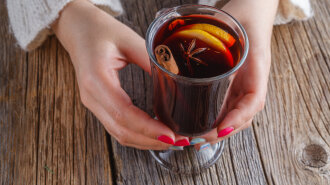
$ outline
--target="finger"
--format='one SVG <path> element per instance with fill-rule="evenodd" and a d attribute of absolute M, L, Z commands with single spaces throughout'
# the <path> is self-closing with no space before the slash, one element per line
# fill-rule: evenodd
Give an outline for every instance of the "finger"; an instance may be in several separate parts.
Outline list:
<path fill-rule="evenodd" d="M 186 146 L 190 145 L 189 139 L 188 137 L 176 134 L 175 135 L 175 141 L 174 146 Z"/>
<path fill-rule="evenodd" d="M 199 143 L 194 146 L 194 148 L 198 151 L 206 149 L 212 145 L 213 145 L 224 140 L 229 138 L 230 137 L 243 130 L 250 127 L 252 122 L 252 119 L 251 119 L 239 128 L 232 132 L 228 135 L 223 137 L 214 139 L 212 140 L 208 140 L 205 142 Z M 206 135 L 204 136 L 202 137 L 209 137 Z M 213 136 L 212 138 L 214 138 Z"/>
<path fill-rule="evenodd" d="M 126 123 L 122 123 L 122 121 L 126 121 L 122 118 L 125 111 L 119 111 L 122 106 L 127 107 L 131 102 L 128 96 L 127 97 L 123 96 L 116 97 L 112 97 L 118 91 L 125 95 L 125 92 L 121 92 L 122 88 L 117 89 L 113 89 L 114 94 L 109 94 L 109 96 L 102 96 L 103 94 L 107 94 L 105 90 L 100 94 L 98 89 L 100 85 L 95 83 L 92 89 L 96 90 L 94 93 L 89 89 L 85 89 L 81 95 L 85 106 L 89 108 L 95 115 L 104 125 L 107 131 L 118 140 L 125 145 L 134 147 L 142 149 L 142 148 L 157 149 L 164 149 L 165 146 L 169 148 L 169 145 L 154 138 L 149 138 L 141 134 L 137 135 L 135 131 L 129 128 L 138 123 L 132 123 L 130 124 Z M 171 144 L 174 144 L 174 133 L 170 131 L 171 138 L 172 142 Z M 96 91 L 99 96 L 90 96 L 91 92 L 95 94 Z M 108 98 L 110 97 L 115 98 L 112 101 Z M 146 146 L 148 147 L 141 147 Z"/>
<path fill-rule="evenodd" d="M 174 144 L 174 142 L 176 139 L 174 132 L 168 127 L 163 123 L 150 117 L 149 115 L 137 107 L 132 104 L 127 108 L 126 113 L 127 115 L 125 116 L 123 124 L 124 127 L 130 127 L 130 129 L 141 134 L 154 139 L 158 139 L 162 141 L 167 142 L 170 144 Z M 171 139 L 173 141 L 166 141 L 167 139 Z M 165 136 L 165 141 L 164 139 Z"/>
<path fill-rule="evenodd" d="M 251 127 L 252 123 L 252 120 L 254 119 L 250 119 L 249 121 L 244 124 L 241 128 L 239 128 L 240 131 L 244 130 L 250 127 Z"/>
<path fill-rule="evenodd" d="M 238 128 L 234 130 L 234 131 L 227 135 L 226 136 L 217 138 L 217 139 L 210 142 L 211 144 L 212 145 L 219 142 L 229 138 L 230 137 L 245 129 L 250 127 L 252 123 L 252 119 L 249 120 Z"/>
<path fill-rule="evenodd" d="M 112 132 L 112 134 L 111 134 L 121 145 L 133 147 L 144 150 L 165 150 L 172 146 L 172 145 L 165 143 L 155 139 L 152 139 L 123 127 L 120 126 L 120 124 L 112 124 L 109 122 L 104 121 L 104 125 L 107 131 L 110 133 Z"/>
<path fill-rule="evenodd" d="M 101 122 L 104 126 L 108 133 L 114 137 L 119 143 L 125 146 L 128 146 L 146 150 L 146 149 L 159 150 L 163 150 L 168 149 L 171 145 L 160 141 L 156 139 L 152 139 L 143 135 L 142 135 L 122 126 L 122 124 L 118 123 L 108 114 L 106 110 L 96 104 L 93 104 L 96 106 L 93 106 L 89 107 L 95 115 Z"/>
<path fill-rule="evenodd" d="M 150 74 L 151 74 L 150 62 L 146 48 L 145 44 L 145 40 L 131 29 L 129 28 L 125 25 L 122 26 L 126 27 L 122 30 L 126 32 L 124 40 L 120 41 L 118 41 L 119 43 L 118 44 L 119 48 L 129 62 L 136 64 L 146 71 Z M 128 41 L 129 43 L 126 42 Z"/>
<path fill-rule="evenodd" d="M 209 132 L 203 135 L 196 137 L 192 138 L 192 140 L 190 142 L 191 145 L 194 145 L 194 148 L 198 151 L 206 149 L 210 147 L 210 142 L 216 140 L 217 138 L 217 128 L 214 128 Z"/>
<path fill-rule="evenodd" d="M 163 123 L 150 117 L 149 115 L 137 107 L 133 105 L 129 97 L 126 93 L 120 86 L 118 76 L 106 74 L 104 75 L 108 75 L 100 78 L 106 78 L 106 80 L 103 80 L 103 84 L 100 86 L 98 91 L 100 95 L 97 100 L 114 120 L 116 122 L 120 123 L 122 127 L 128 128 L 133 131 L 141 134 L 147 137 L 154 139 L 159 139 L 170 144 L 174 144 L 175 138 L 174 132 Z M 101 96 L 101 94 L 106 94 L 106 96 Z"/>
<path fill-rule="evenodd" d="M 202 142 L 204 143 L 199 143 L 195 145 L 194 144 L 194 148 L 198 151 L 206 150 L 207 149 L 211 147 L 211 142 Z"/>
<path fill-rule="evenodd" d="M 252 119 L 255 114 L 261 110 L 260 105 L 260 101 L 257 94 L 253 93 L 249 93 L 244 96 L 236 105 L 225 117 L 218 127 L 218 137 L 224 137 L 237 129 L 238 129 L 247 122 Z"/>
<path fill-rule="evenodd" d="M 217 139 L 217 128 L 213 129 L 209 132 L 203 135 L 196 137 L 192 138 L 190 142 L 192 144 L 190 145 L 195 145 L 208 142 L 212 141 Z"/>
<path fill-rule="evenodd" d="M 207 133 L 201 136 L 199 136 L 199 138 L 203 138 L 207 141 L 201 143 L 210 142 L 214 143 L 216 141 L 222 140 L 217 138 L 220 136 L 220 138 L 224 137 L 229 134 L 235 130 L 238 130 L 234 132 L 236 133 L 240 130 L 239 128 L 247 122 L 252 119 L 257 110 L 253 109 L 253 106 L 255 97 L 249 94 L 238 99 L 241 101 L 237 101 L 237 105 L 235 109 L 231 110 L 226 116 L 223 121 L 218 127 L 218 128 L 214 129 Z M 200 146 L 196 146 L 197 149 Z"/>

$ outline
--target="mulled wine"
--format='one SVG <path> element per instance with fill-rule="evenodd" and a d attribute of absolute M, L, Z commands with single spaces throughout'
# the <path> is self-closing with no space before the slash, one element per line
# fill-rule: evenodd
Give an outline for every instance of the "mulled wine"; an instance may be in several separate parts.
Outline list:
<path fill-rule="evenodd" d="M 190 15 L 176 18 L 163 25 L 155 36 L 154 46 L 164 45 L 168 47 L 172 53 L 175 61 L 179 69 L 179 75 L 192 78 L 205 78 L 217 76 L 226 73 L 236 65 L 240 58 L 240 55 L 242 48 L 237 35 L 233 29 L 232 29 L 224 23 L 204 15 Z"/>
<path fill-rule="evenodd" d="M 229 83 L 228 78 L 213 80 L 207 80 L 213 77 L 218 77 L 228 72 L 236 66 L 241 59 L 242 47 L 238 34 L 229 26 L 223 22 L 211 16 L 194 14 L 174 18 L 164 23 L 156 32 L 153 44 L 154 55 L 156 56 L 158 64 L 164 68 L 162 69 L 152 64 L 154 88 L 154 110 L 157 118 L 169 126 L 174 131 L 179 134 L 187 136 L 194 136 L 203 134 L 216 127 L 224 116 L 226 108 L 223 107 L 220 115 L 221 106 Z"/>

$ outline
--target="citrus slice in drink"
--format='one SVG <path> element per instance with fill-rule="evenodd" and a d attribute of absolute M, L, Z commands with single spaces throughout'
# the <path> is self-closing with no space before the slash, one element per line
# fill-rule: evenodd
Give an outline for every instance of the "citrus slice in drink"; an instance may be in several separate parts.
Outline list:
<path fill-rule="evenodd" d="M 235 39 L 232 35 L 220 28 L 216 26 L 210 24 L 202 23 L 200 24 L 193 24 L 185 26 L 179 29 L 185 30 L 194 29 L 202 30 L 205 31 L 214 36 L 226 44 L 226 46 L 230 47 L 234 44 L 236 40 Z"/>
<path fill-rule="evenodd" d="M 190 29 L 186 30 L 182 30 L 177 32 L 172 35 L 174 37 L 182 37 L 192 39 L 198 39 L 204 42 L 212 48 L 224 54 L 227 59 L 228 63 L 229 66 L 232 67 L 234 66 L 233 58 L 231 53 L 224 43 L 217 38 L 205 31 L 198 29 Z"/>
<path fill-rule="evenodd" d="M 169 29 L 170 31 L 175 30 L 173 29 L 179 25 L 184 25 L 185 23 L 185 21 L 181 19 L 177 19 L 175 20 L 169 25 Z"/>

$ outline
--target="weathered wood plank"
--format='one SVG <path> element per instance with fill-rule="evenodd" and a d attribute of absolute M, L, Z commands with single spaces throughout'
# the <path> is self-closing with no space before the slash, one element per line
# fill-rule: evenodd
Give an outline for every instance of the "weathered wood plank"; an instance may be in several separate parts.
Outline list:
<path fill-rule="evenodd" d="M 56 50 L 56 65 L 55 92 L 54 97 L 55 103 L 54 108 L 54 140 L 52 145 L 54 153 L 53 160 L 57 165 L 54 169 L 54 175 L 57 175 L 62 178 L 57 178 L 51 182 L 54 184 L 72 184 L 74 181 L 74 159 L 73 161 L 74 155 L 74 136 L 74 122 L 75 86 L 75 78 L 73 69 L 71 66 L 71 62 L 67 54 L 57 41 L 55 46 Z"/>
<path fill-rule="evenodd" d="M 35 72 L 33 68 L 38 67 L 34 64 L 29 64 L 27 61 L 27 55 L 12 43 L 16 42 L 13 36 L 9 34 L 9 30 L 7 26 L 8 22 L 6 7 L 3 0 L 1 0 L 0 3 L 0 44 L 0 129 L 0 184 L 36 184 L 36 171 L 30 169 L 35 169 L 37 164 L 36 155 L 36 136 L 38 111 L 36 102 L 37 82 L 37 75 L 30 72 Z M 31 123 L 28 125 L 23 123 L 27 122 Z M 31 97 L 28 99 L 25 97 Z"/>
<path fill-rule="evenodd" d="M 54 158 L 56 159 L 58 154 L 52 149 L 54 144 L 56 147 L 57 138 L 53 130 L 57 130 L 59 126 L 54 124 L 55 99 L 56 67 L 56 50 L 51 48 L 56 47 L 56 41 L 53 39 L 45 42 L 41 48 L 29 53 L 29 62 L 34 63 L 38 63 L 38 93 L 39 113 L 38 124 L 39 122 L 37 137 L 38 142 L 37 145 L 38 146 L 37 153 L 37 158 L 38 164 L 36 169 L 37 171 L 37 184 L 51 184 L 54 176 L 54 174 L 58 175 L 57 165 L 57 161 L 52 160 Z M 53 171 L 51 172 L 45 168 L 47 167 Z"/>
<path fill-rule="evenodd" d="M 107 135 L 103 127 L 87 109 L 81 104 L 73 67 L 68 55 L 54 36 L 49 39 L 37 50 L 27 53 L 23 51 L 15 44 L 16 42 L 9 30 L 7 12 L 4 0 L 0 0 L 0 39 L 1 43 L 0 48 L 0 184 L 109 184 L 113 184 L 107 139 Z"/>
<path fill-rule="evenodd" d="M 254 129 L 269 184 L 330 184 L 330 167 L 328 157 L 330 153 L 329 143 L 330 139 L 329 129 L 330 125 L 329 96 L 329 76 L 330 78 L 329 65 L 330 60 L 329 53 L 329 32 L 326 32 L 329 28 L 330 21 L 328 11 L 325 7 L 329 7 L 329 1 L 312 1 L 315 12 L 315 17 L 307 22 L 297 22 L 287 25 L 275 27 L 272 42 L 272 57 L 273 61 L 270 78 L 267 102 L 265 109 L 255 120 Z M 316 150 L 314 145 L 321 146 Z M 312 148 L 313 152 L 309 152 Z"/>
<path fill-rule="evenodd" d="M 87 148 L 87 141 L 86 132 L 87 128 L 86 115 L 86 110 L 83 106 L 80 101 L 80 97 L 77 94 L 78 86 L 79 85 L 75 84 L 74 109 L 74 117 L 73 148 L 73 167 L 74 171 L 73 184 L 75 185 L 86 184 L 87 179 L 86 175 L 89 173 L 86 173 L 87 169 L 86 164 L 87 156 L 86 152 Z"/>

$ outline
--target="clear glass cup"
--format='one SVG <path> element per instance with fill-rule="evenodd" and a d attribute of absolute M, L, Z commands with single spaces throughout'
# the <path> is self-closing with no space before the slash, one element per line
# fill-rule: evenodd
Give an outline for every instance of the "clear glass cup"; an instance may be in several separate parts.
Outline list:
<path fill-rule="evenodd" d="M 229 77 L 239 69 L 243 64 L 247 56 L 249 46 L 247 35 L 244 29 L 237 20 L 227 13 L 216 8 L 203 5 L 183 5 L 163 10 L 158 14 L 156 19 L 152 22 L 147 31 L 146 36 L 146 45 L 151 64 L 153 84 L 153 107 L 157 118 L 168 126 L 177 134 L 191 137 L 195 137 L 204 134 L 217 127 L 227 113 L 226 108 L 222 107 L 225 95 L 230 82 Z M 206 78 L 191 78 L 174 74 L 168 71 L 157 62 L 154 50 L 154 40 L 159 30 L 166 22 L 178 17 L 195 14 L 208 16 L 220 21 L 233 29 L 238 36 L 242 51 L 237 64 L 230 70 L 222 75 Z M 150 151 L 152 155 L 160 165 L 171 171 L 176 173 L 189 174 L 199 173 L 214 164 L 221 155 L 224 147 L 224 141 L 199 152 L 195 150 L 192 146 L 185 147 L 182 151 L 171 150 L 161 151 Z"/>

